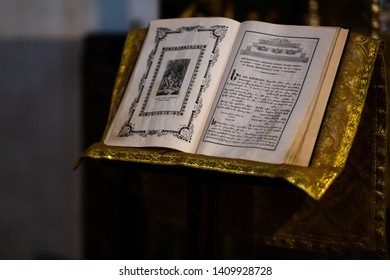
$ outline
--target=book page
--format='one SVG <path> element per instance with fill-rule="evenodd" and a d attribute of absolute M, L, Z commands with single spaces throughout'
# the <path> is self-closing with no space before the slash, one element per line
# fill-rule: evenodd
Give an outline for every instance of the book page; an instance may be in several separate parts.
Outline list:
<path fill-rule="evenodd" d="M 122 100 L 104 141 L 105 145 L 140 147 L 162 147 L 176 149 L 187 152 L 195 152 L 196 147 L 213 101 L 231 50 L 239 26 L 238 22 L 229 19 L 217 18 L 190 18 L 186 19 L 156 20 L 151 22 L 149 29 L 132 75 L 128 84 Z"/>
<path fill-rule="evenodd" d="M 326 109 L 329 97 L 329 92 L 331 92 L 333 85 L 348 36 L 349 30 L 345 29 L 340 29 L 336 39 L 335 45 L 327 67 L 327 71 L 324 75 L 319 94 L 313 100 L 307 110 L 307 113 L 297 132 L 294 143 L 292 145 L 285 159 L 285 163 L 293 163 L 299 165 L 307 165 L 310 161 L 311 157 Z"/>
<path fill-rule="evenodd" d="M 335 36 L 339 32 L 336 28 L 300 26 L 287 26 L 270 24 L 258 22 L 244 22 L 241 27 L 233 52 L 219 90 L 220 94 L 216 100 L 206 126 L 198 152 L 207 155 L 238 158 L 273 163 L 283 163 L 286 156 L 306 115 L 310 113 L 308 109 L 315 110 L 311 105 L 314 101 L 324 75 L 324 69 L 329 59 Z"/>

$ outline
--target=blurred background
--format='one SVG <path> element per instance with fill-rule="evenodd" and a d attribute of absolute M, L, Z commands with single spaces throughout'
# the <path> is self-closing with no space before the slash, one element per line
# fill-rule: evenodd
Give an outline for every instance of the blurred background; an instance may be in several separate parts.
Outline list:
<path fill-rule="evenodd" d="M 70 258 L 77 259 L 82 257 L 81 170 L 72 171 L 72 166 L 82 149 L 82 133 L 81 114 L 83 45 L 86 35 L 93 33 L 126 33 L 132 25 L 146 26 L 148 21 L 158 17 L 158 0 L 33 0 L 0 0 L 0 129 L 1 133 L 0 150 L 0 259 Z"/>
<path fill-rule="evenodd" d="M 216 15 L 233 17 L 239 20 L 254 19 L 280 23 L 307 24 L 320 20 L 321 24 L 353 27 L 356 32 L 371 34 L 371 2 L 367 0 L 318 1 L 319 6 L 313 5 L 312 1 L 297 0 L 185 1 L 163 0 L 11 0 L 0 0 L 0 147 L 0 259 L 43 259 L 51 258 L 79 259 L 89 257 L 85 252 L 86 245 L 85 230 L 85 194 L 83 168 L 72 171 L 72 166 L 83 149 L 99 139 L 105 124 L 106 112 L 94 119 L 87 119 L 85 111 L 86 103 L 102 101 L 101 107 L 107 106 L 126 32 L 133 28 L 145 28 L 151 19 L 166 17 Z M 388 31 L 386 23 L 388 14 L 384 12 L 382 17 L 384 33 Z M 379 1 L 385 12 L 389 1 Z M 317 11 L 318 18 L 311 18 L 310 9 Z M 100 84 L 95 83 L 99 78 L 109 77 Z M 93 94 L 94 90 L 103 92 L 101 97 Z M 87 133 L 91 126 L 95 132 Z M 111 257 L 107 253 L 104 258 Z M 90 127 L 85 127 L 86 121 Z"/>

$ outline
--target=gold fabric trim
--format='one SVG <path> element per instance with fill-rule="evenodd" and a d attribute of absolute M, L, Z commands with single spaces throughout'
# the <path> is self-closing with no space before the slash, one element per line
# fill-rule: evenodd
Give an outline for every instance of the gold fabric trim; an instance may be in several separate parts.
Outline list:
<path fill-rule="evenodd" d="M 107 146 L 101 141 L 92 145 L 80 155 L 80 160 L 76 163 L 75 168 L 79 165 L 82 158 L 87 157 L 91 158 L 166 165 L 176 165 L 236 174 L 269 177 L 274 178 L 278 177 L 283 178 L 317 200 L 321 198 L 325 192 L 343 169 L 356 133 L 367 94 L 375 61 L 378 55 L 381 44 L 380 40 L 366 38 L 357 34 L 351 34 L 346 48 L 332 93 L 313 157 L 309 167 L 269 164 L 242 160 L 212 157 L 184 153 L 164 149 L 130 148 Z M 111 122 L 122 97 L 142 43 L 146 33 L 146 30 L 132 30 L 128 35 L 124 48 L 112 96 L 110 112 L 103 139 Z"/>
<path fill-rule="evenodd" d="M 386 140 L 387 118 L 387 102 L 383 48 L 380 47 L 367 96 L 356 136 L 343 171 L 336 179 L 333 185 L 319 201 L 308 199 L 302 200 L 302 204 L 295 210 L 288 220 L 281 222 L 275 218 L 271 219 L 274 223 L 282 223 L 271 235 L 262 234 L 261 229 L 268 226 L 254 221 L 256 230 L 252 231 L 253 237 L 257 242 L 268 245 L 314 252 L 335 256 L 351 258 L 378 259 L 387 259 L 386 230 L 386 154 L 387 144 Z M 284 199 L 291 199 L 291 195 Z"/>

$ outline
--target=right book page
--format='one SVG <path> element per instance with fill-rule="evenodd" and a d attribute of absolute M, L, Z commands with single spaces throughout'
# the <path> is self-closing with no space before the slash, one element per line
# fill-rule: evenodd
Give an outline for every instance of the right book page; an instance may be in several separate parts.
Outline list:
<path fill-rule="evenodd" d="M 230 157 L 270 163 L 285 163 L 308 166 L 312 152 L 332 85 L 347 37 L 348 31 L 339 28 L 327 27 L 294 26 L 278 25 L 249 21 L 242 24 L 215 101 L 198 148 L 197 153 L 221 157 Z M 339 50 L 335 51 L 335 45 Z"/>

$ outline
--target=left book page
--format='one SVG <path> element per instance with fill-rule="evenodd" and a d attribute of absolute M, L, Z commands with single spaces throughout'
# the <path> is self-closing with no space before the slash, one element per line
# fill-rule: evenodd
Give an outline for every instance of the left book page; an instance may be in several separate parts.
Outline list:
<path fill-rule="evenodd" d="M 194 153 L 200 138 L 231 50 L 240 23 L 233 20 L 222 18 L 188 18 L 186 19 L 176 19 L 156 20 L 151 22 L 134 70 L 128 83 L 122 100 L 104 140 L 105 145 L 137 147 L 162 147 L 176 149 L 181 151 Z"/>

